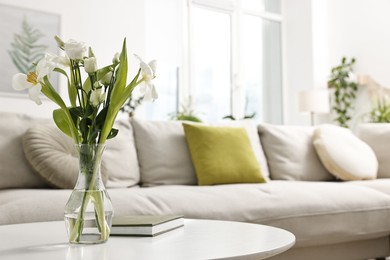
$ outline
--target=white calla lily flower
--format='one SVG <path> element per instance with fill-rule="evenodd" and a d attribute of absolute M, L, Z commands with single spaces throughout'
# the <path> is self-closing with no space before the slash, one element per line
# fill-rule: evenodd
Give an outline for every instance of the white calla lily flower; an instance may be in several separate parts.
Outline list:
<path fill-rule="evenodd" d="M 137 55 L 134 56 L 140 61 L 141 72 L 142 74 L 142 79 L 143 81 L 141 86 L 140 84 L 139 90 L 142 95 L 144 95 L 144 100 L 154 100 L 158 98 L 158 95 L 154 85 L 152 81 L 155 77 L 157 62 L 154 60 L 148 63 L 146 63 Z"/>

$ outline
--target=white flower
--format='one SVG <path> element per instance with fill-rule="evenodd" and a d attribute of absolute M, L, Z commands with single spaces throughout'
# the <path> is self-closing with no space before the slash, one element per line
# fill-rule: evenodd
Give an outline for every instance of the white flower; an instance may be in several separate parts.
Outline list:
<path fill-rule="evenodd" d="M 112 63 L 115 63 L 113 64 L 118 63 L 120 62 L 120 53 L 115 53 L 114 58 L 113 56 Z"/>
<path fill-rule="evenodd" d="M 72 39 L 70 39 L 70 40 L 64 43 L 64 50 L 70 59 L 75 60 L 79 60 L 83 59 L 84 55 L 87 50 L 87 47 L 85 43 L 83 42 L 78 42 Z"/>
<path fill-rule="evenodd" d="M 18 73 L 13 76 L 12 81 L 12 85 L 15 90 L 20 91 L 28 89 L 29 93 L 29 97 L 39 105 L 42 103 L 39 97 L 42 87 L 41 83 L 43 80 L 43 78 L 53 71 L 57 64 L 55 62 L 56 57 L 50 54 L 46 54 L 38 63 L 36 67 L 36 72 L 29 72 L 28 74 Z"/>
<path fill-rule="evenodd" d="M 89 74 L 94 73 L 98 70 L 96 59 L 95 57 L 89 57 L 91 58 L 86 58 L 84 61 L 84 67 L 85 71 Z"/>
<path fill-rule="evenodd" d="M 140 87 L 140 93 L 144 95 L 144 99 L 147 100 L 154 100 L 158 98 L 158 95 L 154 85 L 152 81 L 155 77 L 156 66 L 157 64 L 155 60 L 153 60 L 147 64 L 137 55 L 134 56 L 140 61 L 140 64 L 142 75 L 143 84 Z"/>
<path fill-rule="evenodd" d="M 90 98 L 90 102 L 92 105 L 92 106 L 96 107 L 105 100 L 105 95 L 104 91 L 102 94 L 102 88 L 98 88 L 94 90 L 92 90 Z"/>
<path fill-rule="evenodd" d="M 23 89 L 28 89 L 29 93 L 29 97 L 38 105 L 41 105 L 42 103 L 39 97 L 42 88 L 41 84 L 37 81 L 37 74 L 34 72 L 29 72 L 27 75 L 22 73 L 18 73 L 13 76 L 12 81 L 13 88 L 18 91 L 25 90 Z"/>
<path fill-rule="evenodd" d="M 70 67 L 70 59 L 66 56 L 56 56 L 54 57 L 53 57 L 52 61 L 56 64 L 56 68 L 57 67 L 63 68 Z"/>

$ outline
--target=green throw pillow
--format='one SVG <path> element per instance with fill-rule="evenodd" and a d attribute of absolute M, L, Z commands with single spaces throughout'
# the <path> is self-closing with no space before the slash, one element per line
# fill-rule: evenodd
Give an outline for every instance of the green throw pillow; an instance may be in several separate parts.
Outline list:
<path fill-rule="evenodd" d="M 183 123 L 184 131 L 198 180 L 199 185 L 229 184 L 234 183 L 262 183 L 266 182 L 262 175 L 259 165 L 254 153 L 247 133 L 245 128 L 233 127 L 207 126 Z"/>

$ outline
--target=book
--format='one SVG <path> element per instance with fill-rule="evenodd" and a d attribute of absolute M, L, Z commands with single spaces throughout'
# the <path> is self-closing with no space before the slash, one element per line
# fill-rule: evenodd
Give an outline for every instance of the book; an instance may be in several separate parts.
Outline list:
<path fill-rule="evenodd" d="M 155 236 L 184 226 L 184 219 L 182 215 L 156 215 L 154 216 L 130 216 L 114 217 L 112 224 L 111 233 L 113 235 L 143 236 Z"/>

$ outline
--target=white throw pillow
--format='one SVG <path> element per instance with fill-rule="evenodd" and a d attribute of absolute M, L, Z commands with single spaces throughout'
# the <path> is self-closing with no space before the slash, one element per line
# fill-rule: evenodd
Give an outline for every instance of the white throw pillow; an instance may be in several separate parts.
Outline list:
<path fill-rule="evenodd" d="M 267 160 L 271 179 L 276 180 L 290 180 L 313 181 L 326 181 L 335 179 L 324 167 L 321 163 L 315 151 L 312 141 L 312 138 L 314 127 L 261 124 L 258 128 L 260 134 L 260 138 Z"/>
<path fill-rule="evenodd" d="M 348 129 L 333 125 L 320 125 L 314 132 L 313 144 L 324 166 L 335 176 L 342 180 L 360 180 L 375 179 L 377 175 L 378 163 L 374 151 L 365 143 L 358 138 Z"/>
<path fill-rule="evenodd" d="M 362 124 L 358 126 L 357 131 L 357 136 L 371 147 L 375 153 L 378 161 L 378 178 L 390 178 L 390 155 L 389 151 L 390 137 L 390 124 L 386 123 L 369 123 L 367 124 Z"/>
<path fill-rule="evenodd" d="M 141 177 L 141 182 L 143 186 L 167 185 L 197 185 L 197 179 L 181 121 L 156 121 L 142 120 L 134 118 L 132 122 L 140 167 Z M 229 122 L 227 121 L 217 125 L 223 125 L 243 127 L 247 130 L 250 141 L 256 157 L 261 167 L 262 173 L 265 178 L 269 177 L 268 169 L 255 124 L 251 122 Z"/>
<path fill-rule="evenodd" d="M 34 126 L 27 131 L 23 138 L 23 147 L 25 155 L 31 166 L 36 172 L 40 176 L 49 184 L 54 187 L 59 188 L 72 189 L 75 185 L 79 171 L 79 163 L 77 154 L 73 140 L 64 134 L 52 123 L 50 124 Z M 121 188 L 137 185 L 140 179 L 139 169 L 131 125 L 128 121 L 117 121 L 114 126 L 119 129 L 118 135 L 114 138 L 107 141 L 105 150 L 103 154 L 101 167 L 102 177 L 107 188 Z"/>

